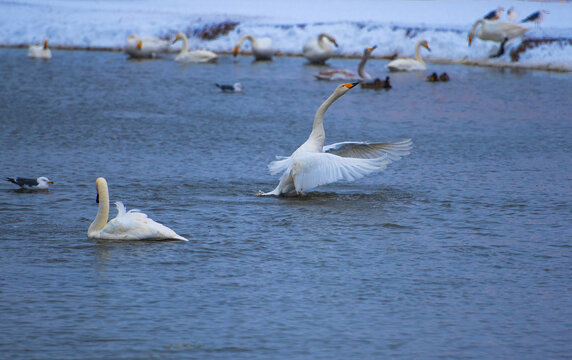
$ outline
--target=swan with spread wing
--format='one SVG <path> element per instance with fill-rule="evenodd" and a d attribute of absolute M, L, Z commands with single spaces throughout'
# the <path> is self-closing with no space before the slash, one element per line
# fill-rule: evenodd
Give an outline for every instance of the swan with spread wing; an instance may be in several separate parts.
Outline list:
<path fill-rule="evenodd" d="M 296 150 L 289 156 L 269 163 L 269 169 L 272 175 L 282 173 L 279 184 L 273 191 L 265 193 L 260 191 L 257 195 L 268 195 L 283 196 L 300 195 L 318 186 L 342 180 L 353 181 L 370 174 L 384 170 L 388 164 L 399 159 L 403 156 L 408 155 L 412 145 L 411 139 L 396 142 L 380 143 L 352 142 L 342 142 L 324 146 L 325 134 L 323 123 L 324 116 L 328 108 L 338 99 L 359 83 L 355 82 L 342 84 L 336 87 L 333 93 L 324 101 L 315 114 L 313 127 L 309 138 Z"/>

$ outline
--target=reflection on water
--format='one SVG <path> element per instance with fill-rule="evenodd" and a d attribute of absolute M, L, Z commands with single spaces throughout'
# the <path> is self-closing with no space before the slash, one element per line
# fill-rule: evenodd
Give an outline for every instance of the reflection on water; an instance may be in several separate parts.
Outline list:
<path fill-rule="evenodd" d="M 19 194 L 7 181 L 0 190 L 1 261 L 0 272 L 1 352 L 11 359 L 30 353 L 32 358 L 115 357 L 120 353 L 133 358 L 352 358 L 472 357 L 529 358 L 539 353 L 561 358 L 569 354 L 569 288 L 572 124 L 568 117 L 572 82 L 567 74 L 431 65 L 430 70 L 451 75 L 450 83 L 427 84 L 424 74 L 391 74 L 393 90 L 384 92 L 355 88 L 332 106 L 324 119 L 328 144 L 344 140 L 388 141 L 413 138 L 412 154 L 390 165 L 385 172 L 355 182 L 326 185 L 300 198 L 260 198 L 255 192 L 273 190 L 279 179 L 269 175 L 266 166 L 277 155 L 288 155 L 308 137 L 315 110 L 337 84 L 312 80 L 317 67 L 305 66 L 302 58 L 276 58 L 274 62 L 252 63 L 248 57 L 222 57 L 218 65 L 182 66 L 167 58 L 155 61 L 126 61 L 120 53 L 59 51 L 50 62 L 29 61 L 24 50 L 5 50 L 1 52 L 0 147 L 4 176 L 47 176 L 55 182 L 49 194 Z M 97 211 L 94 181 L 99 175 L 108 178 L 111 201 L 122 200 L 128 208 L 138 208 L 192 241 L 188 242 L 98 242 L 87 240 L 86 231 Z M 223 94 L 213 84 L 239 81 L 246 87 L 242 94 Z M 367 70 L 375 77 L 385 77 L 384 61 L 370 60 Z M 355 68 L 357 60 L 331 60 L 333 67 Z"/>

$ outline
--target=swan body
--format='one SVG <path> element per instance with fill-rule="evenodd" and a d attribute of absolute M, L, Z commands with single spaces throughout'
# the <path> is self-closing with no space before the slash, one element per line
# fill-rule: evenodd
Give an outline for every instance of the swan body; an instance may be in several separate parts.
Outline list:
<path fill-rule="evenodd" d="M 267 195 L 282 196 L 299 195 L 318 186 L 342 180 L 353 181 L 370 174 L 384 170 L 387 164 L 408 154 L 412 143 L 410 139 L 401 142 L 385 143 L 345 142 L 324 146 L 325 134 L 323 123 L 324 116 L 327 110 L 334 102 L 357 84 L 357 82 L 338 85 L 333 93 L 323 102 L 316 113 L 312 130 L 310 135 L 306 141 L 288 157 L 274 161 L 269 164 L 269 169 L 272 175 L 283 172 L 278 185 L 273 191 L 265 193 L 259 192 L 258 195 Z"/>
<path fill-rule="evenodd" d="M 26 191 L 45 191 L 45 192 L 49 191 L 49 185 L 54 183 L 46 177 L 41 176 L 36 179 L 34 179 L 17 177 L 13 178 L 6 178 L 6 180 L 21 187 L 19 190 Z"/>
<path fill-rule="evenodd" d="M 159 37 L 149 36 L 139 37 L 138 35 L 132 34 L 127 39 L 125 44 L 124 51 L 132 58 L 156 58 L 159 53 L 163 53 L 168 51 L 169 47 L 169 41 L 158 38 Z"/>
<path fill-rule="evenodd" d="M 474 24 L 468 36 L 468 42 L 470 46 L 475 36 L 484 41 L 492 41 L 501 43 L 521 36 L 529 30 L 528 26 L 502 21 L 490 21 L 479 19 Z M 479 25 L 481 25 L 477 33 L 476 29 Z"/>
<path fill-rule="evenodd" d="M 188 40 L 185 34 L 179 32 L 174 39 L 173 42 L 174 43 L 179 40 L 183 40 L 183 47 L 180 52 L 175 58 L 175 61 L 183 63 L 215 63 L 218 59 L 218 55 L 212 51 L 206 50 L 189 50 Z"/>
<path fill-rule="evenodd" d="M 385 67 L 391 71 L 421 71 L 426 70 L 426 66 L 420 54 L 420 47 L 424 47 L 429 51 L 431 51 L 428 44 L 426 40 L 422 40 L 417 43 L 415 53 L 415 58 L 406 58 L 396 59 L 390 62 Z"/>
<path fill-rule="evenodd" d="M 372 76 L 365 71 L 365 65 L 370 56 L 371 52 L 378 46 L 373 46 L 365 49 L 358 67 L 357 73 L 350 70 L 342 69 L 332 69 L 319 72 L 315 77 L 316 79 L 321 80 L 350 81 L 370 80 Z"/>
<path fill-rule="evenodd" d="M 260 38 L 256 38 L 251 35 L 243 35 L 235 45 L 233 52 L 235 58 L 238 54 L 240 47 L 245 40 L 249 40 L 251 42 L 252 52 L 256 60 L 271 60 L 274 52 L 273 48 L 272 39 L 268 37 Z"/>
<path fill-rule="evenodd" d="M 327 59 L 331 58 L 334 54 L 334 48 L 332 44 L 336 47 L 339 47 L 336 41 L 330 34 L 323 33 L 318 36 L 318 38 L 311 41 L 304 45 L 303 50 L 303 56 L 311 62 L 309 63 L 320 64 L 324 64 Z"/>
<path fill-rule="evenodd" d="M 92 239 L 111 240 L 177 240 L 188 241 L 183 237 L 178 235 L 171 229 L 161 224 L 156 222 L 137 210 L 126 211 L 125 206 L 120 202 L 115 203 L 118 211 L 117 216 L 113 219 L 107 222 L 109 213 L 109 196 L 107 183 L 105 179 L 101 177 L 96 180 L 96 184 L 99 204 L 97 216 L 88 229 L 88 238 Z"/>
<path fill-rule="evenodd" d="M 48 47 L 48 39 L 45 39 L 42 45 L 30 45 L 28 49 L 28 57 L 38 59 L 51 59 L 52 57 L 51 51 Z"/>

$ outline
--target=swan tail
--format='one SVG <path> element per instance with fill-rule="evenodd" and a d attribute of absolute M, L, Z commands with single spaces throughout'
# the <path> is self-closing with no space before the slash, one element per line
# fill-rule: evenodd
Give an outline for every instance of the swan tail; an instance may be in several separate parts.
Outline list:
<path fill-rule="evenodd" d="M 125 205 L 120 201 L 116 201 L 118 202 L 115 202 L 116 207 L 118 212 L 116 218 L 120 217 L 126 214 L 127 213 Z"/>

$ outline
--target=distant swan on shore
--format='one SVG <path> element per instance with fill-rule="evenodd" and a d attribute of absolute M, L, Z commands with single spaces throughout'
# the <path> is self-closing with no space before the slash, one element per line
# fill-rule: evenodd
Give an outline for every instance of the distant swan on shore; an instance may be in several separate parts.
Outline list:
<path fill-rule="evenodd" d="M 188 241 L 185 238 L 177 234 L 169 228 L 147 217 L 147 215 L 136 210 L 131 210 L 127 212 L 125 206 L 119 201 L 115 203 L 118 211 L 117 216 L 113 219 L 107 222 L 109 213 L 109 196 L 107 183 L 104 178 L 100 177 L 96 179 L 98 212 L 96 217 L 89 227 L 88 232 L 88 238 L 92 239 L 111 240 L 177 240 Z"/>
<path fill-rule="evenodd" d="M 498 53 L 490 57 L 498 57 L 504 54 L 504 46 L 507 41 L 522 36 L 530 29 L 526 26 L 509 22 L 497 21 L 490 21 L 479 19 L 474 24 L 468 35 L 468 44 L 471 45 L 475 35 L 480 39 L 484 41 L 491 41 L 500 43 L 500 47 Z M 477 28 L 480 24 L 481 26 L 477 33 Z"/>
<path fill-rule="evenodd" d="M 303 50 L 303 56 L 311 62 L 309 63 L 320 64 L 324 64 L 327 59 L 331 58 L 334 54 L 334 48 L 332 44 L 336 47 L 338 47 L 336 40 L 330 35 L 325 33 L 321 33 L 317 38 L 312 40 L 304 45 Z"/>
<path fill-rule="evenodd" d="M 212 51 L 206 50 L 189 50 L 189 44 L 187 36 L 179 31 L 174 39 L 173 44 L 179 40 L 183 40 L 183 46 L 179 54 L 175 57 L 175 61 L 182 63 L 215 63 L 218 59 L 218 55 Z"/>
<path fill-rule="evenodd" d="M 235 57 L 238 55 L 240 47 L 245 40 L 249 40 L 251 42 L 252 52 L 256 60 L 271 60 L 274 52 L 273 50 L 272 39 L 268 37 L 260 38 L 256 38 L 251 35 L 243 35 L 235 45 L 233 52 Z"/>
<path fill-rule="evenodd" d="M 415 50 L 415 58 L 404 58 L 396 59 L 390 62 L 385 67 L 391 71 L 421 71 L 426 70 L 426 66 L 420 54 L 420 47 L 424 47 L 429 51 L 431 51 L 428 44 L 426 40 L 422 40 L 417 43 Z"/>
<path fill-rule="evenodd" d="M 135 34 L 131 34 L 127 39 L 125 45 L 124 50 L 130 57 L 135 58 L 155 58 L 159 53 L 163 53 L 168 51 L 169 47 L 169 42 L 154 36 L 145 36 L 141 37 Z"/>
<path fill-rule="evenodd" d="M 48 39 L 46 38 L 43 43 L 44 44 L 31 45 L 29 46 L 28 51 L 28 57 L 38 59 L 51 59 L 52 57 L 51 51 L 48 47 Z"/>

